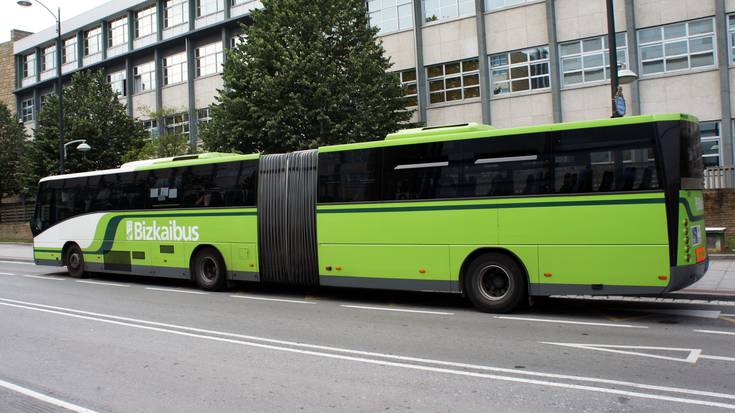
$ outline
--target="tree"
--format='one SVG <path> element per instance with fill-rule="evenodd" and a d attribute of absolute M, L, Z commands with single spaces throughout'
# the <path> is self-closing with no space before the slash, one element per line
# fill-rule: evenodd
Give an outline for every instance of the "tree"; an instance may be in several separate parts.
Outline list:
<path fill-rule="evenodd" d="M 117 93 L 106 82 L 102 71 L 82 71 L 73 75 L 70 83 L 64 89 L 64 114 L 65 138 L 67 142 L 78 139 L 85 139 L 93 149 L 86 153 L 80 153 L 70 145 L 65 163 L 65 173 L 114 168 L 122 164 L 124 156 L 132 150 L 139 149 L 144 145 L 147 135 L 142 125 L 126 114 L 126 107 L 120 101 Z M 54 94 L 45 97 L 38 119 L 34 140 L 29 146 L 25 176 L 26 187 L 34 188 L 40 177 L 59 173 L 59 156 L 58 97 Z"/>
<path fill-rule="evenodd" d="M 20 170 L 21 160 L 26 143 L 26 136 L 25 129 L 11 113 L 5 104 L 0 102 L 0 149 L 0 177 L 0 202 L 4 197 L 17 194 L 20 190 Z"/>
<path fill-rule="evenodd" d="M 188 136 L 178 133 L 174 133 L 164 132 L 163 134 L 155 136 L 147 140 L 143 146 L 139 148 L 134 148 L 126 154 L 122 159 L 126 162 L 140 160 L 162 158 L 178 156 L 197 152 L 197 147 L 190 145 Z M 161 108 L 160 110 L 154 111 L 147 111 L 146 116 L 150 119 L 156 119 L 160 122 L 164 120 L 168 117 L 177 113 L 174 109 L 168 108 Z"/>
<path fill-rule="evenodd" d="M 206 149 L 218 151 L 257 152 L 279 152 L 376 139 L 405 126 L 412 114 L 407 110 L 397 75 L 388 72 L 391 64 L 376 36 L 378 29 L 370 26 L 365 2 L 361 0 L 263 0 L 264 8 L 252 12 L 253 25 L 243 26 L 245 41 L 230 51 L 224 65 L 224 86 L 212 107 L 212 121 L 201 130 Z"/>

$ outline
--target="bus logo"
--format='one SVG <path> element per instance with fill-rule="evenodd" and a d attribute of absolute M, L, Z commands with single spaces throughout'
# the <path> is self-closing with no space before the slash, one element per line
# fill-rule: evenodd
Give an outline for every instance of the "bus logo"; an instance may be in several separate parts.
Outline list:
<path fill-rule="evenodd" d="M 171 220 L 165 225 L 159 225 L 157 221 L 153 221 L 150 225 L 145 221 L 126 221 L 126 240 L 131 241 L 199 241 L 199 226 L 191 226 L 177 225 L 176 220 Z"/>

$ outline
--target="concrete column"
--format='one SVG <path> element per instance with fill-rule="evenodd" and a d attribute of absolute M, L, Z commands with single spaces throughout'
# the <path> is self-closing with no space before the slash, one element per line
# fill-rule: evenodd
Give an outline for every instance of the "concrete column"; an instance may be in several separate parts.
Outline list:
<path fill-rule="evenodd" d="M 486 124 L 491 124 L 491 98 L 492 94 L 490 89 L 490 74 L 487 50 L 485 18 L 485 0 L 475 0 L 476 12 L 476 22 L 478 46 L 478 54 L 480 73 L 480 85 L 482 104 L 482 122 Z"/>
<path fill-rule="evenodd" d="M 189 30 L 192 31 L 195 29 L 195 22 L 197 15 L 196 0 L 188 0 L 188 8 L 189 14 L 188 12 L 189 17 L 188 20 Z"/>
<path fill-rule="evenodd" d="M 550 79 L 552 95 L 552 109 L 554 122 L 558 123 L 563 121 L 562 113 L 561 94 L 558 48 L 556 24 L 555 11 L 555 0 L 546 0 L 546 6 L 547 26 L 549 50 L 549 61 Z"/>
<path fill-rule="evenodd" d="M 163 76 L 163 71 L 161 58 L 159 49 L 157 47 L 154 51 L 155 77 L 156 88 L 155 95 L 155 99 L 156 105 L 154 111 L 159 114 L 163 107 L 162 98 Z M 157 119 L 158 123 L 157 127 L 158 129 L 158 134 L 159 136 L 163 134 L 165 129 L 163 123 L 164 120 L 161 116 Z"/>
<path fill-rule="evenodd" d="M 35 72 L 36 82 L 40 82 L 40 77 L 42 65 L 41 64 L 41 60 L 42 58 L 41 49 L 37 47 L 34 49 L 35 59 Z"/>
<path fill-rule="evenodd" d="M 40 97 L 39 90 L 37 87 L 33 89 L 32 96 L 34 106 L 33 109 L 33 115 L 32 122 L 34 126 L 34 128 L 38 128 L 38 123 L 40 107 Z"/>
<path fill-rule="evenodd" d="M 422 32 L 423 20 L 422 0 L 413 0 L 414 30 L 416 57 L 417 85 L 418 113 L 418 122 L 422 124 L 427 124 L 427 107 L 428 103 L 426 70 L 424 65 Z"/>
<path fill-rule="evenodd" d="M 126 98 L 127 112 L 128 116 L 133 116 L 133 106 L 134 82 L 134 77 L 133 66 L 130 57 L 126 56 L 125 60 L 126 82 Z"/>
<path fill-rule="evenodd" d="M 15 89 L 18 89 L 22 87 L 23 71 L 23 56 L 24 55 L 20 54 L 19 55 L 15 55 L 15 66 L 16 70 L 15 83 Z"/>
<path fill-rule="evenodd" d="M 165 0 L 158 0 L 156 4 L 157 29 L 156 33 L 158 42 L 162 41 L 162 33 L 164 29 L 164 4 Z"/>
<path fill-rule="evenodd" d="M 83 67 L 84 47 L 84 33 L 82 30 L 78 30 L 80 31 L 77 31 L 77 65 L 78 69 Z"/>
<path fill-rule="evenodd" d="M 729 66 L 728 25 L 725 4 L 725 0 L 716 0 L 716 33 L 720 82 L 721 120 L 721 165 L 733 165 L 735 155 L 733 152 L 733 135 L 731 97 L 731 89 L 729 71 Z"/>
<path fill-rule="evenodd" d="M 104 20 L 101 23 L 101 46 L 102 60 L 106 60 L 107 56 L 107 52 L 109 39 L 109 30 L 108 21 Z"/>
<path fill-rule="evenodd" d="M 195 94 L 195 78 L 196 74 L 195 67 L 195 55 L 192 40 L 188 37 L 186 37 L 185 42 L 186 47 L 187 65 L 188 76 L 187 77 L 188 101 L 189 124 L 190 138 L 190 145 L 193 150 L 196 146 L 198 131 L 197 118 L 198 113 L 196 105 Z"/>
<path fill-rule="evenodd" d="M 224 19 L 227 20 L 231 18 L 231 0 L 223 0 L 224 2 Z"/>
<path fill-rule="evenodd" d="M 638 45 L 636 29 L 635 7 L 634 0 L 625 0 L 627 36 L 628 54 L 629 59 L 627 67 L 640 75 L 640 69 L 638 66 Z M 640 96 L 639 81 L 636 79 L 631 85 L 631 96 L 627 99 L 633 115 L 641 115 L 641 103 Z"/>
<path fill-rule="evenodd" d="M 134 49 L 135 27 L 135 14 L 133 10 L 128 10 L 127 20 L 128 24 L 128 40 L 127 38 L 128 46 L 128 50 L 131 51 Z"/>

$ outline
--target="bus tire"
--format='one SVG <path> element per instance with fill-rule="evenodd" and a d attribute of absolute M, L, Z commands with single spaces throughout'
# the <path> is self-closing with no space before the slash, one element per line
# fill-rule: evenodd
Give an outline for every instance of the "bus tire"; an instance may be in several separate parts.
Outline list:
<path fill-rule="evenodd" d="M 526 296 L 527 286 L 525 273 L 515 260 L 506 255 L 497 253 L 486 253 L 475 258 L 469 266 L 464 281 L 464 290 L 471 303 L 480 311 L 491 313 L 505 313 L 513 311 L 522 303 Z"/>
<path fill-rule="evenodd" d="M 198 251 L 192 259 L 192 274 L 195 281 L 199 288 L 209 291 L 220 291 L 226 288 L 227 282 L 226 270 L 224 261 L 219 253 L 215 248 L 207 247 Z"/>
<path fill-rule="evenodd" d="M 64 262 L 67 267 L 68 272 L 71 277 L 78 278 L 84 278 L 86 275 L 84 257 L 81 248 L 75 243 L 70 245 L 65 251 Z"/>

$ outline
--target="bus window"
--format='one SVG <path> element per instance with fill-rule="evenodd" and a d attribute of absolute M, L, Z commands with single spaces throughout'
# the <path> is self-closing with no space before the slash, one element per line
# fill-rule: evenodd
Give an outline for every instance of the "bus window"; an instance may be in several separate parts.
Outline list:
<path fill-rule="evenodd" d="M 410 145 L 404 145 L 384 148 L 382 196 L 383 200 L 404 200 L 457 198 L 459 194 L 459 179 L 460 175 L 459 160 L 461 154 L 459 142 L 439 142 L 433 143 Z"/>
<path fill-rule="evenodd" d="M 153 208 L 162 208 L 180 206 L 181 202 L 180 194 L 182 186 L 181 185 L 183 174 L 179 172 L 178 168 L 171 168 L 169 169 L 162 169 L 149 171 L 148 180 L 148 203 Z"/>
<path fill-rule="evenodd" d="M 379 201 L 381 193 L 381 175 L 382 149 L 363 149 L 337 152 L 320 153 L 318 164 L 318 203 Z"/>
<path fill-rule="evenodd" d="M 533 135 L 520 135 L 505 137 L 473 139 L 462 142 L 466 159 L 464 163 L 462 186 L 462 197 L 483 197 L 549 194 L 549 165 L 548 158 L 545 153 L 547 144 L 544 133 Z"/>

